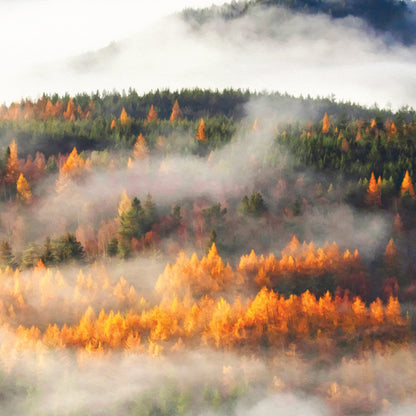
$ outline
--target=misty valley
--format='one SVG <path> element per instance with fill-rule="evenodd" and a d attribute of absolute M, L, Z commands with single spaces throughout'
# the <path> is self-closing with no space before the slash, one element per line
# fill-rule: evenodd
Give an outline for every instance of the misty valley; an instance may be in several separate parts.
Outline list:
<path fill-rule="evenodd" d="M 0 385 L 0 409 L 7 415 L 126 415 L 411 414 L 416 388 L 415 356 L 416 248 L 415 241 L 416 115 L 413 109 L 379 109 L 326 98 L 297 98 L 286 94 L 228 90 L 184 89 L 180 91 L 160 90 L 140 95 L 134 89 L 124 92 L 43 96 L 37 100 L 28 99 L 0 107 Z"/>

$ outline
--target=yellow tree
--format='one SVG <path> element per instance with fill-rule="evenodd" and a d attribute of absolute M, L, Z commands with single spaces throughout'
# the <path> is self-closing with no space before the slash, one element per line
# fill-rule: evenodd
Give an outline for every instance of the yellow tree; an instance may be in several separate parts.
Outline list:
<path fill-rule="evenodd" d="M 407 194 L 413 198 L 415 198 L 415 194 L 411 179 L 409 173 L 407 169 L 403 181 L 401 185 L 401 195 L 403 196 L 407 195 Z"/>
<path fill-rule="evenodd" d="M 121 112 L 120 117 L 119 119 L 122 125 L 127 125 L 131 120 L 131 119 L 128 115 L 124 107 L 123 107 Z"/>
<path fill-rule="evenodd" d="M 31 189 L 29 184 L 25 178 L 21 172 L 16 185 L 17 191 L 17 196 L 22 202 L 26 203 L 30 203 L 32 198 L 32 194 Z"/>
<path fill-rule="evenodd" d="M 147 146 L 146 141 L 141 132 L 138 137 L 134 146 L 133 155 L 135 160 L 140 160 L 148 158 L 148 155 L 149 151 Z"/>
<path fill-rule="evenodd" d="M 58 193 L 63 191 L 67 186 L 70 180 L 75 180 L 80 178 L 85 174 L 85 169 L 88 165 L 79 155 L 77 151 L 76 147 L 74 147 L 71 153 L 68 157 L 66 161 L 63 165 L 59 172 L 59 178 L 56 182 L 57 190 Z"/>
<path fill-rule="evenodd" d="M 110 127 L 110 130 L 114 130 L 112 129 L 116 128 L 117 124 L 116 125 L 116 121 L 117 120 L 113 119 Z"/>
<path fill-rule="evenodd" d="M 123 190 L 121 197 L 121 199 L 118 206 L 118 213 L 120 217 L 128 211 L 131 207 L 131 200 L 128 196 L 126 190 Z"/>
<path fill-rule="evenodd" d="M 196 139 L 200 141 L 206 141 L 207 139 L 205 132 L 205 126 L 203 118 L 202 117 L 196 134 Z"/>
<path fill-rule="evenodd" d="M 373 172 L 371 174 L 368 190 L 367 188 L 366 203 L 369 205 L 381 205 L 381 195 L 380 188 L 378 185 Z"/>
<path fill-rule="evenodd" d="M 18 147 L 14 139 L 9 146 L 10 152 L 8 158 L 6 169 L 5 181 L 8 183 L 16 183 L 16 182 L 21 171 L 21 166 L 20 162 L 18 158 Z"/>
<path fill-rule="evenodd" d="M 324 117 L 322 122 L 323 124 L 322 129 L 322 133 L 328 133 L 331 125 L 331 123 L 328 116 L 326 112 L 325 111 Z"/>
<path fill-rule="evenodd" d="M 152 104 L 149 112 L 147 116 L 147 122 L 150 122 L 157 121 L 158 117 L 157 111 L 155 110 L 153 105 Z"/>
<path fill-rule="evenodd" d="M 183 118 L 183 114 L 179 106 L 178 101 L 179 100 L 176 100 L 172 108 L 172 112 L 170 117 L 170 121 L 175 121 Z"/>

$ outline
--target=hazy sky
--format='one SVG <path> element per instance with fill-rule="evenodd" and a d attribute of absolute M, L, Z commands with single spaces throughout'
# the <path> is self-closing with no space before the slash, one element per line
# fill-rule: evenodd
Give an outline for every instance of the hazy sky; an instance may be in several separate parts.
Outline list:
<path fill-rule="evenodd" d="M 185 87 L 217 88 L 221 89 L 231 87 L 256 90 L 278 91 L 298 95 L 327 96 L 333 93 L 336 98 L 371 105 L 376 102 L 381 106 L 399 107 L 406 104 L 416 107 L 416 48 L 399 45 L 387 46 L 360 20 L 351 18 L 333 21 L 326 16 L 305 16 L 279 11 L 271 13 L 255 9 L 249 16 L 230 22 L 215 21 L 198 33 L 194 33 L 178 18 L 167 18 L 170 14 L 181 10 L 185 7 L 202 7 L 225 2 L 208 0 L 154 0 L 150 2 L 127 0 L 75 0 L 71 2 L 60 0 L 0 0 L 0 54 L 1 58 L 0 102 L 9 102 L 26 96 L 35 99 L 45 92 L 71 93 L 134 88 L 140 93 L 159 88 L 179 89 Z"/>

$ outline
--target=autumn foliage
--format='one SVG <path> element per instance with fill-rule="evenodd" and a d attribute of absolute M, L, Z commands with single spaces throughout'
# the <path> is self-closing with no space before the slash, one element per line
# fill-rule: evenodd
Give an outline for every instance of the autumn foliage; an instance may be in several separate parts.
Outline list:
<path fill-rule="evenodd" d="M 383 332 L 385 338 L 387 329 L 391 337 L 404 336 L 407 332 L 406 320 L 402 318 L 398 300 L 391 297 L 386 305 L 378 299 L 367 305 L 358 297 L 353 298 L 334 296 L 328 292 L 318 297 L 309 291 L 296 295 L 283 296 L 274 290 L 263 287 L 253 296 L 246 297 L 239 288 L 245 280 L 238 276 L 241 270 L 252 275 L 261 264 L 267 275 L 275 262 L 269 257 L 243 256 L 236 271 L 224 264 L 214 244 L 208 254 L 200 260 L 194 254 L 190 259 L 181 254 L 174 265 L 168 265 L 156 284 L 156 292 L 163 296 L 161 302 L 153 306 L 136 292 L 135 288 L 122 277 L 112 284 L 104 267 L 96 266 L 87 275 L 80 271 L 73 287 L 59 271 L 51 272 L 40 260 L 30 276 L 21 276 L 18 270 L 6 269 L 1 275 L 0 297 L 0 321 L 14 331 L 18 340 L 25 340 L 28 347 L 32 343 L 40 343 L 49 348 L 80 348 L 90 352 L 112 349 L 132 350 L 159 354 L 164 349 L 173 349 L 182 344 L 210 345 L 217 348 L 255 348 L 259 345 L 278 346 L 297 340 L 346 335 Z M 284 267 L 313 267 L 324 260 L 311 259 L 311 247 L 303 247 L 294 238 L 285 250 L 284 256 L 291 256 L 302 250 L 313 266 L 306 266 L 288 257 Z M 30 307 L 30 301 L 38 304 L 38 312 L 46 316 L 55 308 L 59 308 L 61 324 L 50 322 L 41 329 L 35 327 Z M 328 247 L 327 253 L 336 253 L 336 247 Z M 78 322 L 70 322 L 74 314 L 79 316 Z M 345 253 L 338 257 L 355 259 Z"/>
<path fill-rule="evenodd" d="M 414 199 L 416 197 L 415 193 L 410 176 L 408 171 L 406 171 L 404 178 L 401 185 L 401 195 L 403 196 L 408 195 Z"/>
<path fill-rule="evenodd" d="M 205 124 L 203 119 L 201 118 L 199 126 L 197 130 L 196 137 L 197 140 L 203 142 L 207 140 L 207 138 L 205 132 Z"/>
<path fill-rule="evenodd" d="M 157 111 L 155 110 L 153 105 L 151 105 L 151 107 L 147 116 L 147 122 L 152 122 L 157 121 L 158 117 Z"/>
<path fill-rule="evenodd" d="M 331 123 L 328 116 L 326 112 L 325 111 L 324 117 L 322 121 L 322 133 L 328 133 L 331 126 Z"/>
<path fill-rule="evenodd" d="M 183 118 L 183 114 L 179 106 L 178 100 L 175 100 L 175 102 L 172 108 L 172 112 L 170 117 L 170 121 L 174 121 L 179 120 Z"/>

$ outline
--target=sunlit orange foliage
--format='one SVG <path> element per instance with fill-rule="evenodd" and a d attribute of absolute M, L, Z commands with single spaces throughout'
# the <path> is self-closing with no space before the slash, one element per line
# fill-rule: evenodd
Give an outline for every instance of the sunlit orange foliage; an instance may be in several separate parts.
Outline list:
<path fill-rule="evenodd" d="M 113 119 L 110 126 L 110 130 L 112 130 L 117 127 L 117 124 L 115 119 Z"/>
<path fill-rule="evenodd" d="M 380 187 L 377 182 L 375 178 L 373 171 L 371 174 L 368 190 L 367 188 L 366 201 L 367 205 L 374 206 L 380 206 L 381 204 L 381 196 Z"/>
<path fill-rule="evenodd" d="M 119 119 L 122 126 L 127 125 L 131 120 L 126 111 L 124 107 L 123 106 Z"/>
<path fill-rule="evenodd" d="M 391 297 L 386 305 L 377 299 L 368 306 L 359 298 L 333 296 L 328 292 L 319 298 L 307 290 L 300 295 L 284 296 L 263 286 L 254 297 L 242 298 L 234 293 L 241 287 L 237 272 L 224 264 L 213 244 L 208 255 L 200 260 L 195 254 L 189 259 L 182 253 L 174 265 L 168 265 L 156 284 L 156 291 L 163 296 L 161 303 L 151 305 L 137 295 L 135 288 L 122 277 L 112 285 L 103 266 L 94 265 L 89 274 L 79 271 L 74 285 L 59 272 L 47 269 L 40 260 L 30 275 L 23 276 L 9 268 L 0 273 L 0 321 L 16 335 L 16 345 L 32 348 L 76 348 L 92 354 L 112 349 L 147 352 L 155 357 L 163 350 L 177 349 L 184 345 L 211 345 L 220 349 L 245 348 L 256 349 L 260 346 L 283 346 L 294 342 L 342 336 L 345 340 L 371 336 L 379 330 L 384 339 L 407 339 L 407 322 L 402 318 L 398 299 Z M 291 256 L 296 268 L 301 268 L 306 261 L 320 265 L 333 262 L 332 267 L 339 267 L 342 261 L 355 261 L 357 254 L 341 253 L 336 245 L 328 245 L 323 249 L 316 249 L 313 244 L 306 245 L 293 238 L 284 251 L 288 261 Z M 271 254 L 267 259 L 252 252 L 240 260 L 239 270 L 254 274 L 261 263 L 265 271 L 281 265 Z M 52 310 L 61 323 L 50 321 L 38 328 L 34 316 L 51 316 Z M 29 305 L 37 305 L 35 314 Z"/>
<path fill-rule="evenodd" d="M 331 123 L 329 118 L 326 112 L 325 111 L 324 117 L 322 121 L 323 125 L 322 126 L 322 133 L 328 133 L 331 126 Z"/>
<path fill-rule="evenodd" d="M 376 120 L 374 119 L 371 120 L 370 128 L 372 129 L 376 127 Z"/>
<path fill-rule="evenodd" d="M 183 114 L 179 106 L 178 100 L 175 100 L 175 102 L 172 108 L 172 112 L 170 117 L 170 121 L 174 121 L 179 120 L 183 118 Z"/>
<path fill-rule="evenodd" d="M 205 132 L 205 124 L 203 119 L 201 118 L 199 126 L 197 130 L 196 137 L 197 140 L 202 141 L 206 141 L 207 139 Z"/>
<path fill-rule="evenodd" d="M 73 98 L 69 98 L 66 110 L 63 114 L 64 119 L 68 121 L 75 121 L 75 109 L 76 111 L 75 105 L 72 99 Z"/>
<path fill-rule="evenodd" d="M 410 176 L 408 170 L 407 170 L 405 174 L 404 178 L 401 185 L 401 196 L 408 195 L 413 198 L 416 198 L 416 197 Z"/>
<path fill-rule="evenodd" d="M 147 116 L 147 122 L 152 122 L 157 121 L 158 118 L 158 114 L 156 110 L 155 110 L 153 105 L 151 105 L 151 107 Z"/>
<path fill-rule="evenodd" d="M 343 254 L 335 243 L 330 244 L 326 243 L 323 248 L 317 248 L 313 242 L 300 244 L 297 238 L 294 236 L 289 244 L 282 250 L 280 259 L 278 259 L 272 254 L 266 257 L 262 255 L 258 257 L 253 250 L 249 255 L 243 255 L 240 260 L 237 270 L 249 281 L 254 280 L 258 287 L 272 287 L 277 283 L 286 279 L 291 275 L 299 274 L 305 276 L 318 277 L 330 273 L 341 274 L 346 269 L 360 269 L 361 265 L 360 257 L 357 250 L 353 254 L 347 249 Z"/>
<path fill-rule="evenodd" d="M 57 187 L 57 191 L 60 192 L 65 189 L 67 185 L 69 180 L 78 180 L 83 178 L 86 172 L 90 165 L 89 159 L 85 160 L 78 154 L 76 147 L 74 147 L 72 151 L 62 166 L 59 171 L 59 178 L 56 182 Z"/>
<path fill-rule="evenodd" d="M 199 260 L 195 252 L 190 259 L 186 257 L 184 253 L 180 253 L 176 263 L 173 265 L 168 264 L 162 274 L 160 275 L 156 285 L 156 291 L 161 294 L 174 293 L 178 295 L 182 295 L 189 293 L 197 298 L 209 293 L 214 293 L 226 290 L 233 284 L 241 284 L 242 282 L 237 279 L 231 267 L 228 263 L 225 266 L 218 253 L 214 242 L 208 254 Z"/>

